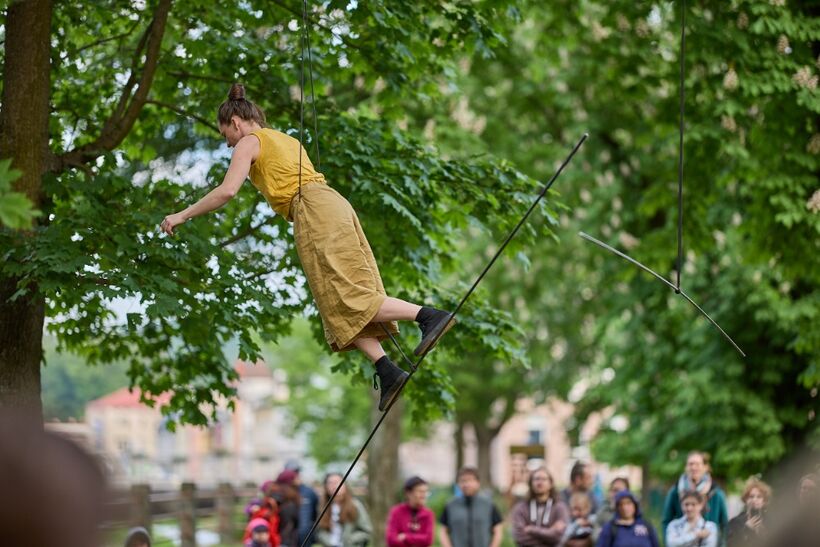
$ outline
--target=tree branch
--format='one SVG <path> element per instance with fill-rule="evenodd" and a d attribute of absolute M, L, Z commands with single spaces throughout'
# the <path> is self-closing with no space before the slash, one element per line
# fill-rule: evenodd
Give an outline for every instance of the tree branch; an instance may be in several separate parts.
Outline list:
<path fill-rule="evenodd" d="M 233 236 L 218 244 L 219 248 L 223 248 L 229 245 L 247 237 L 255 233 L 259 229 L 264 226 L 269 224 L 271 219 L 275 217 L 268 217 L 263 221 L 256 225 L 250 225 L 245 229 L 239 232 Z"/>
<path fill-rule="evenodd" d="M 149 99 L 144 103 L 171 110 L 181 115 L 192 119 L 204 125 L 218 133 L 219 131 L 217 126 L 203 117 L 189 112 L 174 105 Z"/>
<path fill-rule="evenodd" d="M 158 63 L 161 45 L 164 34 L 172 0 L 160 0 L 152 21 L 142 38 L 134 54 L 134 63 L 131 75 L 123 90 L 122 95 L 115 110 L 105 123 L 98 138 L 87 144 L 58 156 L 52 154 L 49 170 L 53 172 L 60 172 L 70 167 L 77 167 L 94 160 L 105 152 L 112 150 L 118 146 L 130 131 L 147 99 Z M 145 61 L 138 84 L 136 67 L 142 55 L 145 49 Z M 136 84 L 136 91 L 131 92 Z"/>
<path fill-rule="evenodd" d="M 79 53 L 87 49 L 89 49 L 105 43 L 123 38 L 130 36 L 137 27 L 140 21 L 137 21 L 129 30 L 121 34 L 113 36 L 107 38 L 103 38 L 90 43 L 77 49 L 75 53 Z"/>

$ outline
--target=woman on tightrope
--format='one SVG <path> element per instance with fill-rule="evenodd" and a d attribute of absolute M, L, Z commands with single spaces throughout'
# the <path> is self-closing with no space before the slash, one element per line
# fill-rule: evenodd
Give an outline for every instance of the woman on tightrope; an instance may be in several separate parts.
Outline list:
<path fill-rule="evenodd" d="M 184 210 L 165 217 L 160 229 L 172 236 L 175 228 L 190 219 L 222 207 L 235 196 L 248 176 L 275 211 L 293 223 L 296 248 L 323 323 L 326 340 L 334 351 L 359 349 L 374 363 L 381 388 L 379 410 L 385 410 L 409 375 L 387 358 L 380 341 L 387 337 L 384 327 L 393 334 L 398 333 L 397 320 L 415 320 L 420 326 L 422 339 L 414 353 L 421 356 L 433 347 L 441 335 L 453 325 L 454 319 L 449 312 L 414 304 L 386 295 L 375 259 L 355 213 L 348 201 L 326 183 L 324 176 L 315 169 L 299 140 L 268 127 L 262 109 L 246 99 L 243 85 L 234 84 L 218 111 L 219 130 L 234 151 L 228 170 L 221 185 Z"/>

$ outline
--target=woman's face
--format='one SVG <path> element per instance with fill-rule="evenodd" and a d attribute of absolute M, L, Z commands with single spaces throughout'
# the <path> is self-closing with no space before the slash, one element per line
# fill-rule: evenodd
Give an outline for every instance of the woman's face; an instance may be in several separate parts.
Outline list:
<path fill-rule="evenodd" d="M 219 133 L 225 137 L 227 146 L 230 148 L 234 147 L 242 137 L 242 135 L 237 122 L 238 117 L 234 117 L 229 124 L 225 125 L 219 124 Z"/>
<path fill-rule="evenodd" d="M 686 468 L 687 475 L 696 483 L 706 474 L 706 465 L 702 455 L 698 454 L 693 454 L 687 459 Z"/>
<path fill-rule="evenodd" d="M 759 510 L 763 508 L 766 504 L 766 500 L 763 494 L 760 489 L 756 488 L 752 488 L 749 492 L 746 498 L 746 504 L 747 508 Z"/>
<path fill-rule="evenodd" d="M 686 497 L 682 502 L 682 509 L 684 514 L 689 520 L 693 520 L 700 516 L 703 504 L 693 497 Z"/>
<path fill-rule="evenodd" d="M 799 501 L 802 503 L 808 503 L 812 500 L 817 496 L 818 485 L 810 478 L 803 478 L 800 484 L 799 493 Z"/>
<path fill-rule="evenodd" d="M 543 471 L 536 471 L 532 478 L 532 486 L 533 492 L 537 495 L 544 495 L 549 493 L 552 488 L 552 482 L 548 474 Z"/>
<path fill-rule="evenodd" d="M 626 520 L 630 520 L 634 518 L 636 513 L 636 507 L 634 503 L 630 497 L 625 497 L 620 500 L 618 504 L 618 512 L 621 518 Z"/>
<path fill-rule="evenodd" d="M 341 482 L 342 476 L 333 474 L 329 476 L 326 480 L 325 485 L 325 491 L 328 497 L 334 493 Z M 336 497 L 336 500 L 343 498 L 346 494 L 346 485 L 342 485 Z"/>
<path fill-rule="evenodd" d="M 428 496 L 429 490 L 428 486 L 425 484 L 418 484 L 411 490 L 406 493 L 408 504 L 412 507 L 420 507 L 424 505 Z"/>

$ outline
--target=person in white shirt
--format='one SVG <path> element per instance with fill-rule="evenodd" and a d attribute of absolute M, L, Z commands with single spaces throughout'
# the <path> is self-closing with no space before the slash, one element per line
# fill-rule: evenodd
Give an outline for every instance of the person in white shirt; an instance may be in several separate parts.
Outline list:
<path fill-rule="evenodd" d="M 670 522 L 666 530 L 666 547 L 716 547 L 718 543 L 718 530 L 716 524 L 705 520 L 702 514 L 705 501 L 701 493 L 693 490 L 685 492 L 681 500 L 681 505 L 684 516 Z"/>

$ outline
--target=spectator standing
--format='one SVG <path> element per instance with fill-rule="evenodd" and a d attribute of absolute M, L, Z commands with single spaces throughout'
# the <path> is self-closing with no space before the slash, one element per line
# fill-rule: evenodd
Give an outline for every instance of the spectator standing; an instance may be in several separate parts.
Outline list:
<path fill-rule="evenodd" d="M 301 473 L 301 466 L 296 460 L 291 460 L 286 463 L 285 469 L 293 471 L 297 474 L 294 483 L 298 488 L 300 502 L 298 520 L 298 542 L 299 546 L 304 545 L 308 547 L 314 543 L 314 539 L 312 535 L 306 542 L 307 535 L 318 515 L 318 505 L 319 499 L 314 489 L 303 483 Z"/>
<path fill-rule="evenodd" d="M 687 456 L 686 469 L 677 482 L 669 491 L 665 501 L 662 520 L 663 529 L 666 530 L 670 522 L 683 516 L 683 511 L 681 505 L 682 497 L 685 492 L 692 490 L 699 492 L 705 499 L 703 514 L 705 519 L 717 525 L 719 534 L 719 545 L 725 545 L 725 535 L 728 522 L 728 514 L 724 493 L 712 478 L 709 472 L 709 462 L 707 453 L 692 450 Z"/>
<path fill-rule="evenodd" d="M 656 532 L 649 522 L 643 519 L 638 501 L 630 491 L 622 491 L 615 496 L 615 515 L 612 520 L 606 523 L 603 527 L 595 547 L 660 547 Z"/>
<path fill-rule="evenodd" d="M 766 513 L 771 496 L 771 488 L 765 483 L 756 477 L 752 477 L 746 483 L 742 497 L 744 504 L 744 510 L 734 518 L 729 521 L 727 529 L 727 542 L 730 547 L 741 547 L 755 543 L 764 535 L 767 523 L 767 517 Z"/>
<path fill-rule="evenodd" d="M 573 465 L 570 474 L 570 486 L 564 489 L 561 493 L 563 502 L 568 506 L 572 495 L 576 493 L 582 493 L 588 496 L 590 500 L 591 510 L 592 513 L 597 513 L 599 506 L 598 501 L 591 491 L 594 483 L 594 479 L 591 466 L 585 462 L 579 461 Z"/>
<path fill-rule="evenodd" d="M 813 474 L 808 474 L 800 478 L 798 490 L 798 503 L 801 508 L 814 506 L 818 507 L 814 504 L 820 503 L 820 476 Z"/>
<path fill-rule="evenodd" d="M 511 515 L 513 539 L 518 547 L 530 547 L 558 545 L 569 521 L 569 511 L 566 505 L 559 498 L 552 476 L 544 467 L 535 470 L 531 473 L 528 481 L 529 489 L 528 499 L 518 502 L 513 508 Z"/>
<path fill-rule="evenodd" d="M 368 514 L 363 504 L 349 493 L 347 486 L 343 484 L 330 507 L 319 522 L 318 531 L 315 537 L 316 542 L 326 547 L 364 547 L 370 542 L 372 531 L 372 525 Z M 342 476 L 332 472 L 325 477 L 323 503 L 325 505 L 341 482 Z"/>
<path fill-rule="evenodd" d="M 269 542 L 271 547 L 279 547 L 280 543 L 279 532 L 279 519 L 278 504 L 275 493 L 276 489 L 276 485 L 274 481 L 266 481 L 260 488 L 263 494 L 261 505 L 250 504 L 246 509 L 251 511 L 249 515 L 249 522 L 260 518 L 266 521 L 269 526 Z M 251 529 L 248 525 L 243 536 L 243 543 L 247 543 L 251 538 Z"/>
<path fill-rule="evenodd" d="M 298 539 L 299 513 L 300 504 L 298 487 L 295 483 L 297 475 L 293 470 L 286 469 L 279 474 L 276 480 L 276 492 L 275 496 L 279 507 L 279 534 L 281 547 L 299 547 Z"/>
<path fill-rule="evenodd" d="M 704 506 L 704 496 L 697 491 L 691 490 L 685 492 L 681 498 L 681 503 L 684 515 L 680 518 L 672 520 L 666 529 L 666 547 L 717 547 L 719 538 L 717 526 L 714 522 L 706 521 L 702 514 Z"/>
<path fill-rule="evenodd" d="M 570 499 L 570 513 L 572 520 L 565 531 L 560 543 L 561 547 L 593 547 L 594 543 L 595 531 L 594 518 L 591 518 L 591 504 L 588 496 L 583 493 L 574 493 Z"/>
<path fill-rule="evenodd" d="M 442 527 L 438 536 L 442 547 L 499 547 L 501 543 L 503 528 L 501 515 L 491 499 L 479 493 L 480 487 L 478 472 L 474 467 L 464 467 L 457 473 L 457 483 L 463 495 L 452 498 L 445 507 L 439 521 Z"/>
<path fill-rule="evenodd" d="M 608 496 L 603 503 L 595 516 L 596 530 L 596 535 L 595 539 L 597 540 L 597 535 L 604 524 L 612 520 L 615 513 L 615 497 L 620 492 L 630 490 L 629 479 L 622 477 L 617 477 L 611 481 L 608 492 Z"/>
<path fill-rule="evenodd" d="M 797 485 L 796 499 L 790 500 L 783 500 L 783 504 L 777 506 L 776 521 L 766 535 L 765 541 L 761 543 L 767 547 L 818 547 L 820 543 L 820 476 L 813 474 L 808 474 L 801 477 Z"/>
<path fill-rule="evenodd" d="M 404 485 L 405 502 L 392 507 L 389 513 L 386 534 L 387 547 L 428 547 L 432 545 L 434 536 L 435 515 L 425 504 L 429 489 L 427 483 L 419 477 L 415 476 L 408 479 Z"/>

